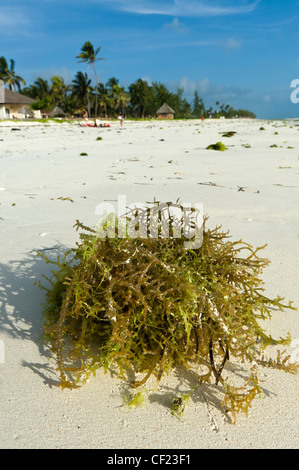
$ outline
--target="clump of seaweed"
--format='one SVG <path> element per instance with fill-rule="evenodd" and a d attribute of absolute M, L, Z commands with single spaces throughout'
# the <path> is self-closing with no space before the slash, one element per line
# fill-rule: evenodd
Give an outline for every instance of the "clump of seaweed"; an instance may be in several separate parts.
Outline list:
<path fill-rule="evenodd" d="M 224 137 L 230 138 L 234 136 L 236 133 L 236 131 L 230 131 L 226 132 L 223 132 L 222 135 Z"/>
<path fill-rule="evenodd" d="M 197 386 L 216 382 L 224 394 L 222 405 L 235 422 L 237 412 L 247 412 L 253 400 L 260 392 L 257 370 L 257 364 L 295 372 L 298 365 L 290 364 L 279 354 L 278 361 L 262 358 L 262 352 L 268 345 L 289 344 L 290 336 L 275 340 L 262 329 L 258 320 L 270 318 L 272 309 L 293 308 L 291 302 L 286 305 L 280 297 L 272 299 L 265 296 L 260 274 L 269 263 L 268 259 L 258 257 L 264 247 L 254 248 L 246 242 L 230 240 L 229 232 L 223 232 L 220 226 L 209 230 L 206 216 L 203 221 L 202 244 L 192 249 L 185 249 L 186 236 L 174 236 L 182 219 L 169 218 L 168 237 L 163 237 L 161 226 L 157 229 L 158 237 L 151 237 L 148 229 L 143 237 L 124 234 L 119 220 L 115 219 L 115 236 L 109 238 L 77 221 L 75 227 L 81 230 L 77 247 L 67 252 L 62 260 L 58 259 L 46 295 L 44 318 L 45 339 L 55 357 L 61 387 L 77 387 L 99 368 L 116 372 L 122 378 L 135 377 L 131 384 L 133 389 L 143 386 L 151 376 L 155 376 L 157 385 L 163 376 L 177 367 L 185 369 L 196 368 Z M 227 362 L 233 358 L 252 365 L 250 374 L 243 386 L 234 386 L 223 373 Z M 126 221 L 133 222 L 137 231 L 148 214 L 148 209 L 137 209 L 126 216 Z M 186 404 L 185 395 L 173 403 L 173 412 L 180 416 Z"/>
<path fill-rule="evenodd" d="M 212 144 L 208 146 L 207 147 L 208 151 L 209 150 L 223 151 L 227 150 L 226 146 L 221 142 L 217 142 L 216 144 Z"/>

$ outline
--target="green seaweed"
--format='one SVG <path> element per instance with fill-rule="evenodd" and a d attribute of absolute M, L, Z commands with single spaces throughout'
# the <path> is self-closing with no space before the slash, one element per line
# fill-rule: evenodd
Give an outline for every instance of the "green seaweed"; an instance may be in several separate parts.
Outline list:
<path fill-rule="evenodd" d="M 229 138 L 233 137 L 236 133 L 236 131 L 230 131 L 226 132 L 222 132 L 222 136 L 225 137 Z"/>
<path fill-rule="evenodd" d="M 207 147 L 206 149 L 210 150 L 223 151 L 227 150 L 226 146 L 221 142 L 217 142 L 216 144 L 212 144 Z"/>
<path fill-rule="evenodd" d="M 188 394 L 186 395 L 178 396 L 173 399 L 172 404 L 171 413 L 176 417 L 179 419 L 182 417 L 186 406 L 190 398 L 190 394 Z"/>
<path fill-rule="evenodd" d="M 146 400 L 145 394 L 143 390 L 141 390 L 133 394 L 128 394 L 124 396 L 124 405 L 128 406 L 130 408 L 142 406 L 145 404 Z"/>
<path fill-rule="evenodd" d="M 115 372 L 124 380 L 134 377 L 130 384 L 133 390 L 144 385 L 154 375 L 157 386 L 162 377 L 177 368 L 185 370 L 196 368 L 197 385 L 191 389 L 190 394 L 173 403 L 173 414 L 181 415 L 186 403 L 185 398 L 191 395 L 196 387 L 214 382 L 220 387 L 224 395 L 222 405 L 234 422 L 239 411 L 247 412 L 253 400 L 260 392 L 256 365 L 275 367 L 294 374 L 299 366 L 290 363 L 279 354 L 277 360 L 261 358 L 262 351 L 270 345 L 289 344 L 290 336 L 276 340 L 266 334 L 258 321 L 271 317 L 273 309 L 294 308 L 291 303 L 285 304 L 281 297 L 271 299 L 265 296 L 260 274 L 269 263 L 268 259 L 258 257 L 263 247 L 254 248 L 241 240 L 235 241 L 219 227 L 210 230 L 204 217 L 202 245 L 192 250 L 185 247 L 185 237 L 173 237 L 176 222 L 170 221 L 169 238 L 163 238 L 160 230 L 158 238 L 126 236 L 119 236 L 121 224 L 116 219 L 116 232 L 113 238 L 99 236 L 99 232 L 77 221 L 75 226 L 80 233 L 76 248 L 67 251 L 62 260 L 50 261 L 41 253 L 45 261 L 55 266 L 51 278 L 45 278 L 50 284 L 49 288 L 39 285 L 47 291 L 44 315 L 45 340 L 55 357 L 61 387 L 74 388 L 84 383 L 90 375 L 100 368 Z M 249 376 L 242 387 L 231 384 L 223 372 L 227 363 L 232 360 L 253 365 Z M 127 215 L 127 221 L 137 220 L 136 229 L 148 212 L 144 209 Z M 138 394 L 129 401 L 139 402 L 142 396 Z"/>

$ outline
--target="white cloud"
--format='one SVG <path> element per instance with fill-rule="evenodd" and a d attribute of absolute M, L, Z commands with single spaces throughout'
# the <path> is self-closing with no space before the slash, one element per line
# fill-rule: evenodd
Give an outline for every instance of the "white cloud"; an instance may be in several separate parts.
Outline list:
<path fill-rule="evenodd" d="M 164 24 L 164 28 L 173 30 L 174 31 L 181 33 L 185 33 L 187 32 L 187 28 L 185 27 L 183 23 L 182 24 L 176 16 L 171 23 L 166 23 Z"/>
<path fill-rule="evenodd" d="M 31 75 L 31 81 L 34 81 L 39 77 L 49 81 L 55 75 L 62 77 L 67 84 L 71 83 L 73 77 L 71 72 L 68 68 L 63 66 L 59 68 L 51 67 L 34 72 Z"/>
<path fill-rule="evenodd" d="M 239 49 L 242 47 L 241 42 L 233 38 L 229 38 L 229 39 L 222 44 L 222 45 L 226 50 Z"/>
<path fill-rule="evenodd" d="M 184 40 L 174 40 L 166 36 L 162 41 L 158 33 L 154 39 L 152 33 L 147 34 L 149 39 L 145 40 L 144 31 L 140 36 L 139 41 L 130 45 L 136 49 L 149 50 L 153 50 L 169 48 L 197 48 L 206 47 L 219 48 L 229 52 L 229 51 L 236 50 L 240 49 L 242 46 L 241 42 L 233 38 L 225 39 L 224 38 L 218 39 L 195 39 L 184 37 Z"/>
<path fill-rule="evenodd" d="M 223 6 L 223 1 L 221 5 L 212 5 L 206 0 L 173 0 L 175 1 L 165 0 L 161 2 L 157 0 L 109 0 L 108 2 L 105 0 L 94 0 L 98 3 L 105 4 L 106 7 L 110 7 L 117 10 L 138 14 L 149 15 L 161 15 L 191 17 L 199 16 L 203 17 L 210 16 L 221 16 L 250 13 L 254 10 L 261 1 L 257 0 L 253 2 L 235 1 Z"/>
<path fill-rule="evenodd" d="M 235 86 L 228 86 L 216 84 L 211 82 L 209 78 L 205 78 L 198 80 L 193 80 L 186 76 L 177 81 L 172 81 L 167 84 L 171 89 L 176 90 L 178 86 L 183 88 L 185 93 L 189 99 L 194 95 L 195 90 L 197 90 L 200 96 L 206 99 L 224 102 L 236 100 L 241 97 L 245 97 L 252 93 L 252 89 L 248 88 L 242 88 Z"/>
<path fill-rule="evenodd" d="M 0 24 L 1 34 L 10 33 L 12 28 L 19 26 L 28 26 L 30 23 L 29 19 L 21 12 L 18 9 L 10 7 L 1 7 L 0 14 Z"/>

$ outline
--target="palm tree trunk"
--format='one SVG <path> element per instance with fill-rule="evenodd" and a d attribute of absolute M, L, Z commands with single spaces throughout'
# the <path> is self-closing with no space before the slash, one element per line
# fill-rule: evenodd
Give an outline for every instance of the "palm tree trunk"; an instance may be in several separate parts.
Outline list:
<path fill-rule="evenodd" d="M 90 100 L 88 95 L 87 100 L 87 104 L 88 114 L 89 118 L 91 113 L 90 104 Z"/>
<path fill-rule="evenodd" d="M 95 120 L 97 117 L 97 110 L 98 94 L 98 78 L 94 62 L 93 65 L 96 81 L 96 89 L 95 106 Z"/>

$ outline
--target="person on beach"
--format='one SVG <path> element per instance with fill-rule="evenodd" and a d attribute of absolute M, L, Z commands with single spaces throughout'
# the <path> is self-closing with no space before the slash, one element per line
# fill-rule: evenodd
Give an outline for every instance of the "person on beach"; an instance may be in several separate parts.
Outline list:
<path fill-rule="evenodd" d="M 118 118 L 120 122 L 121 128 L 123 125 L 123 121 L 124 119 L 122 115 L 121 115 L 119 116 L 118 117 Z"/>
<path fill-rule="evenodd" d="M 83 118 L 85 119 L 85 123 L 87 126 L 88 118 L 88 112 L 86 111 L 83 112 Z"/>

